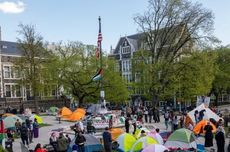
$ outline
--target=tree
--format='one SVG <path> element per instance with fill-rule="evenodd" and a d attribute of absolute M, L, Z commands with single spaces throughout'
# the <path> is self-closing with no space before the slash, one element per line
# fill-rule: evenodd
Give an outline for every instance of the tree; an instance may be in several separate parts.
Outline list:
<path fill-rule="evenodd" d="M 213 53 L 216 53 L 218 57 L 216 61 L 216 65 L 218 66 L 216 69 L 215 78 L 212 84 L 212 89 L 210 92 L 210 94 L 214 94 L 215 96 L 215 103 L 216 107 L 218 104 L 218 97 L 223 93 L 228 91 L 230 87 L 230 49 L 225 47 L 221 47 L 221 48 L 215 50 Z"/>
<path fill-rule="evenodd" d="M 15 59 L 15 65 L 17 65 L 14 69 L 21 71 L 21 79 L 19 80 L 21 84 L 25 87 L 27 87 L 31 89 L 32 93 L 32 95 L 34 98 L 39 96 L 42 88 L 43 83 L 42 82 L 44 77 L 42 76 L 43 72 L 42 72 L 44 65 L 46 61 L 46 57 L 48 53 L 44 46 L 43 40 L 42 36 L 37 33 L 34 25 L 26 25 L 20 24 L 19 26 L 20 30 L 18 31 L 20 38 L 18 38 L 18 43 L 19 49 L 22 53 L 22 57 Z"/>
<path fill-rule="evenodd" d="M 98 81 L 93 81 L 92 78 L 95 74 L 98 67 L 97 60 L 94 55 L 95 47 L 93 46 L 85 45 L 79 42 L 70 42 L 67 44 L 57 44 L 55 48 L 53 53 L 52 66 L 52 72 L 55 76 L 58 81 L 59 86 L 63 86 L 68 95 L 69 93 L 79 101 L 79 107 L 85 102 L 93 102 L 98 101 L 99 97 L 100 86 Z M 106 99 L 112 101 L 121 101 L 127 99 L 128 95 L 127 90 L 125 86 L 122 82 L 121 78 L 118 73 L 114 72 L 114 64 L 106 58 L 104 56 L 103 60 L 105 61 L 103 66 L 104 68 L 103 85 L 107 94 Z M 118 90 L 115 93 L 114 90 Z"/>
<path fill-rule="evenodd" d="M 140 29 L 144 34 L 143 40 L 147 46 L 148 49 L 151 53 L 151 67 L 149 68 L 149 72 L 151 76 L 151 84 L 149 90 L 151 96 L 154 103 L 156 104 L 159 100 L 159 96 L 165 88 L 166 88 L 170 81 L 171 80 L 166 77 L 172 73 L 178 72 L 172 70 L 171 65 L 177 61 L 179 57 L 183 55 L 187 55 L 191 51 L 191 47 L 199 42 L 203 42 L 214 38 L 210 36 L 213 26 L 213 16 L 212 12 L 202 7 L 202 5 L 198 3 L 192 3 L 188 0 L 150 0 L 148 10 L 142 15 L 137 15 L 134 19 L 140 28 Z"/>

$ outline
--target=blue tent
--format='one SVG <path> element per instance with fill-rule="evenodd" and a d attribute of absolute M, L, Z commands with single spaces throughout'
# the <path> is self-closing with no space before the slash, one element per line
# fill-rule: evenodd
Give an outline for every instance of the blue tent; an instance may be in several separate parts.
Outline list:
<path fill-rule="evenodd" d="M 103 152 L 103 147 L 99 140 L 94 136 L 93 135 L 85 134 L 84 135 L 85 139 L 86 138 L 85 148 L 85 152 Z M 75 142 L 76 136 L 71 142 L 68 148 L 67 152 L 72 152 L 72 148 L 74 144 L 75 146 Z"/>

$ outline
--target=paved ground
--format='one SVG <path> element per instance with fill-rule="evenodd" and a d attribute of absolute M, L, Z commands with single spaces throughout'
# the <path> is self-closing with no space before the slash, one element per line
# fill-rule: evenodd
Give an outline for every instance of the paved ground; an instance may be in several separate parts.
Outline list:
<path fill-rule="evenodd" d="M 39 133 L 39 138 L 33 140 L 34 142 L 30 144 L 30 148 L 33 149 L 37 143 L 41 143 L 43 145 L 49 143 L 49 139 L 51 130 L 61 128 L 70 128 L 68 127 L 72 125 L 75 123 L 66 122 L 62 121 L 60 125 L 57 120 L 56 120 L 54 116 L 42 116 L 44 123 L 51 124 L 53 125 L 51 126 L 49 126 L 40 128 Z M 166 130 L 165 129 L 164 122 L 162 121 L 160 123 L 156 123 L 148 124 L 150 123 L 145 124 L 146 126 L 151 127 L 159 128 L 162 131 Z M 21 146 L 20 144 L 21 140 L 17 138 L 13 144 L 13 150 L 16 152 L 24 152 L 26 151 L 21 151 Z M 226 144 L 226 148 L 229 141 L 229 139 L 227 139 Z M 100 136 L 100 133 L 97 133 L 97 136 Z M 214 141 L 214 145 L 216 145 L 215 140 Z M 161 117 L 161 121 L 162 119 L 163 121 L 163 117 Z M 201 140 L 201 142 L 205 142 L 203 141 Z M 132 127 L 131 130 L 132 132 Z"/>

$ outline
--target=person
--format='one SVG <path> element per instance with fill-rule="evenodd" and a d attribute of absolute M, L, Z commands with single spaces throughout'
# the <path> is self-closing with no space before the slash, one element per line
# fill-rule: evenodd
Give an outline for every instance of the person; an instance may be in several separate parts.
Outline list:
<path fill-rule="evenodd" d="M 78 123 L 79 131 L 83 133 L 84 133 L 84 126 L 82 122 L 82 117 Z"/>
<path fill-rule="evenodd" d="M 21 126 L 21 123 L 18 118 L 15 123 L 15 126 L 17 135 L 19 135 Z"/>
<path fill-rule="evenodd" d="M 187 129 L 193 131 L 193 127 L 194 128 L 191 122 L 189 122 Z"/>
<path fill-rule="evenodd" d="M 13 145 L 14 139 L 10 129 L 7 129 L 7 139 L 5 143 L 5 147 L 7 151 L 8 152 L 13 152 Z"/>
<path fill-rule="evenodd" d="M 160 112 L 158 108 L 156 108 L 156 120 L 158 124 L 160 121 Z"/>
<path fill-rule="evenodd" d="M 66 138 L 64 137 L 63 133 L 59 133 L 59 136 L 57 140 L 57 152 L 66 152 L 67 150 L 68 142 Z"/>
<path fill-rule="evenodd" d="M 84 145 L 86 141 L 85 137 L 83 136 L 82 132 L 79 132 L 76 138 L 75 143 L 76 144 L 78 148 L 78 152 L 84 152 L 85 151 L 84 148 L 85 148 Z"/>
<path fill-rule="evenodd" d="M 212 132 L 213 128 L 210 124 L 210 122 L 208 122 L 206 126 L 205 126 L 203 130 L 206 131 L 205 134 L 205 144 L 204 145 L 208 152 L 213 146 L 213 136 Z"/>
<path fill-rule="evenodd" d="M 35 148 L 34 151 L 35 152 L 47 152 L 47 150 L 43 148 L 42 148 L 40 143 L 38 143 Z"/>
<path fill-rule="evenodd" d="M 27 125 L 28 129 L 28 133 L 29 141 L 31 144 L 33 141 L 33 126 L 32 121 L 31 119 L 28 127 Z"/>
<path fill-rule="evenodd" d="M 178 121 L 177 116 L 175 116 L 172 123 L 173 123 L 173 131 L 174 131 L 178 129 Z"/>
<path fill-rule="evenodd" d="M 136 116 L 137 115 L 133 116 L 132 120 L 133 130 L 133 136 L 135 134 L 137 126 L 136 120 Z"/>
<path fill-rule="evenodd" d="M 28 128 L 27 128 L 25 123 L 23 121 L 22 126 L 20 130 L 21 139 L 23 144 L 25 145 L 26 144 L 29 148 L 28 135 Z"/>
<path fill-rule="evenodd" d="M 106 152 L 112 152 L 112 139 L 110 131 L 109 133 L 109 129 L 110 128 L 106 127 L 104 132 L 103 133 L 104 148 Z"/>
<path fill-rule="evenodd" d="M 146 136 L 146 132 L 143 130 L 142 129 L 140 137 L 145 137 Z"/>
<path fill-rule="evenodd" d="M 160 134 L 158 133 L 160 133 L 160 129 L 158 128 L 156 128 L 156 133 Z"/>
<path fill-rule="evenodd" d="M 204 111 L 205 112 L 207 111 L 204 109 L 200 111 L 199 114 L 199 121 L 203 120 L 204 115 Z"/>
<path fill-rule="evenodd" d="M 68 134 L 66 134 L 66 138 L 68 142 L 69 145 L 71 141 L 71 139 Z"/>
<path fill-rule="evenodd" d="M 185 118 L 183 114 L 182 114 L 180 118 L 180 128 L 184 128 L 184 122 Z"/>
<path fill-rule="evenodd" d="M 129 118 L 127 116 L 125 120 L 125 125 L 126 133 L 129 133 L 129 126 L 130 126 L 129 122 Z"/>
<path fill-rule="evenodd" d="M 194 115 L 196 125 L 199 121 L 199 114 L 198 110 L 195 110 Z"/>
<path fill-rule="evenodd" d="M 57 151 L 57 139 L 55 133 L 53 133 L 55 132 L 51 133 L 51 135 L 49 139 L 49 144 L 53 146 L 55 152 Z"/>
<path fill-rule="evenodd" d="M 113 125 L 113 116 L 111 114 L 109 121 L 109 129 L 112 129 Z"/>
<path fill-rule="evenodd" d="M 145 121 L 147 124 L 148 122 L 148 111 L 147 106 L 144 111 Z"/>
<path fill-rule="evenodd" d="M 149 110 L 149 123 L 151 123 L 153 114 L 153 109 L 151 107 Z"/>
<path fill-rule="evenodd" d="M 168 130 L 169 116 L 169 114 L 167 110 L 166 113 L 164 115 L 165 122 L 166 130 Z"/>
<path fill-rule="evenodd" d="M 224 152 L 225 150 L 224 151 L 225 147 L 225 135 L 223 129 L 222 125 L 221 127 L 220 125 L 217 129 L 217 131 L 215 137 L 218 151 L 217 149 L 217 152 Z"/>
<path fill-rule="evenodd" d="M 34 138 L 38 138 L 39 136 L 39 125 L 36 118 L 35 117 L 33 124 L 33 128 Z"/>

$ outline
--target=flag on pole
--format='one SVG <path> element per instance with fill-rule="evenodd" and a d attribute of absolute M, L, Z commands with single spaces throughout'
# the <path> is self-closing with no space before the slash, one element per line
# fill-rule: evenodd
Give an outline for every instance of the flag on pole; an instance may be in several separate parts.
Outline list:
<path fill-rule="evenodd" d="M 101 28 L 99 28 L 98 38 L 97 43 L 96 54 L 96 58 L 99 59 L 100 57 L 101 49 L 100 51 L 102 38 Z"/>
<path fill-rule="evenodd" d="M 103 74 L 103 69 L 101 69 L 103 68 L 99 69 L 97 73 L 93 76 L 92 80 L 95 81 L 97 81 L 101 79 Z"/>

